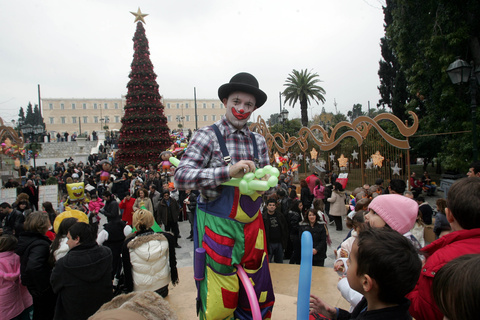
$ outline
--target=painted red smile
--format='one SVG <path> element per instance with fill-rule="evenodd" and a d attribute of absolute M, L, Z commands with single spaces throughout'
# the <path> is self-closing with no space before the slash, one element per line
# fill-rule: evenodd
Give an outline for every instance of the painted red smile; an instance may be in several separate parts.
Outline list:
<path fill-rule="evenodd" d="M 244 120 L 248 118 L 250 116 L 251 112 L 245 113 L 241 113 L 237 112 L 235 108 L 232 108 L 232 113 L 235 117 L 236 118 L 239 120 Z"/>

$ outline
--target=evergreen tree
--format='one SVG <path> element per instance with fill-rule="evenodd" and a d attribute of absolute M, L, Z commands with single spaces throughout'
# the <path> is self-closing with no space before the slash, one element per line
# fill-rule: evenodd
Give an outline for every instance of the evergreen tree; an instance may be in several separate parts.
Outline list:
<path fill-rule="evenodd" d="M 404 71 L 403 71 L 391 44 L 391 37 L 386 34 L 385 37 L 381 38 L 381 52 L 383 59 L 379 63 L 379 69 L 378 73 L 380 80 L 380 86 L 378 88 L 381 98 L 376 107 L 389 107 L 392 111 L 393 114 L 403 120 L 407 120 L 406 105 L 409 99 L 409 95 L 407 89 L 407 84 Z M 386 4 L 383 8 L 384 16 L 384 28 L 386 32 L 393 21 L 392 12 L 396 6 L 395 0 L 387 0 Z"/>
<path fill-rule="evenodd" d="M 34 125 L 41 125 L 45 130 L 45 125 L 39 109 L 39 107 L 36 103 L 33 111 Z"/>
<path fill-rule="evenodd" d="M 362 105 L 360 104 L 354 104 L 351 110 L 347 112 L 347 115 L 350 120 L 350 122 L 352 122 L 357 118 L 360 116 L 366 115 L 364 114 L 366 113 L 362 111 Z"/>
<path fill-rule="evenodd" d="M 145 166 L 149 164 L 155 164 L 160 163 L 159 154 L 171 146 L 172 142 L 167 124 L 167 120 L 164 114 L 164 109 L 158 89 L 159 87 L 156 81 L 156 75 L 153 70 L 153 65 L 149 57 L 149 50 L 148 41 L 145 34 L 145 30 L 141 22 L 138 22 L 135 34 L 133 39 L 134 45 L 134 55 L 129 76 L 130 80 L 127 85 L 128 91 L 126 98 L 125 113 L 121 121 L 122 125 L 120 131 L 119 146 L 119 150 L 116 155 L 116 162 L 122 166 L 131 164 Z"/>
<path fill-rule="evenodd" d="M 20 108 L 18 116 L 18 123 L 20 126 L 20 123 L 25 123 L 25 113 L 23 107 L 20 107 Z"/>
<path fill-rule="evenodd" d="M 456 1 L 436 0 L 417 1 L 401 0 L 393 0 L 394 7 L 391 11 L 392 21 L 386 29 L 386 36 L 391 39 L 389 43 L 404 71 L 407 89 L 410 98 L 406 105 L 407 109 L 415 111 L 420 119 L 418 135 L 439 133 L 433 138 L 412 137 L 412 157 L 439 158 L 444 168 L 464 171 L 472 161 L 472 133 L 460 133 L 471 130 L 472 124 L 468 84 L 453 86 L 445 71 L 458 55 L 467 62 L 474 60 L 475 66 L 480 66 L 480 25 L 478 17 L 480 10 L 480 2 L 476 0 L 460 0 Z"/>
<path fill-rule="evenodd" d="M 33 108 L 31 103 L 29 101 L 28 107 L 27 105 L 27 110 L 25 120 L 25 124 L 29 124 L 33 126 L 33 125 L 37 124 L 35 122 Z"/>

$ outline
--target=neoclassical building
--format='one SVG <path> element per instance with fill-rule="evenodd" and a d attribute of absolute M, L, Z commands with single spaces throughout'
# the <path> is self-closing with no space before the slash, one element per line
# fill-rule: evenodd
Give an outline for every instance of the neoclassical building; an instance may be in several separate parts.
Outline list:
<path fill-rule="evenodd" d="M 94 131 L 99 131 L 107 125 L 109 130 L 119 130 L 122 124 L 121 119 L 124 113 L 124 108 L 126 101 L 123 97 L 119 99 L 104 99 L 88 98 L 78 99 L 48 98 L 42 99 L 42 113 L 46 127 L 47 132 L 67 132 L 70 134 L 84 132 L 90 134 Z M 164 111 L 170 130 L 181 128 L 194 130 L 194 129 L 213 124 L 216 121 L 225 113 L 224 105 L 217 99 L 202 99 L 196 100 L 197 124 L 195 120 L 195 100 L 191 99 L 165 99 L 161 101 L 165 107 Z"/>

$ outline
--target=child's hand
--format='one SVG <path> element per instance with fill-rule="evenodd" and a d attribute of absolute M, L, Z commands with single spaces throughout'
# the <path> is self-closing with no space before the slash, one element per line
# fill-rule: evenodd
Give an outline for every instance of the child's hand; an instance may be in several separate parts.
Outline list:
<path fill-rule="evenodd" d="M 345 270 L 343 261 L 339 260 L 340 261 L 336 261 L 334 265 L 334 271 L 340 272 L 344 272 Z"/>
<path fill-rule="evenodd" d="M 336 316 L 336 309 L 327 304 L 322 300 L 314 295 L 310 295 L 310 314 L 320 313 L 329 319 L 334 319 Z"/>
<path fill-rule="evenodd" d="M 340 257 L 343 258 L 348 258 L 348 252 L 345 250 L 341 249 L 340 252 Z"/>

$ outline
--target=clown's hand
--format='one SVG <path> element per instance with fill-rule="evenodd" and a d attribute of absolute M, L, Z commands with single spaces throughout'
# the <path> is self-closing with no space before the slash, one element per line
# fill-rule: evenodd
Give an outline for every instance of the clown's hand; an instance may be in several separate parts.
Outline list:
<path fill-rule="evenodd" d="M 245 176 L 246 174 L 251 173 L 255 171 L 255 164 L 253 161 L 247 160 L 240 160 L 240 161 L 236 163 L 233 165 L 229 166 L 229 174 L 231 178 L 241 178 Z"/>

